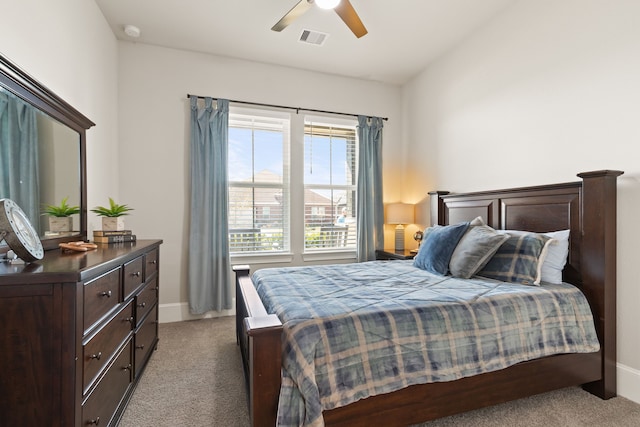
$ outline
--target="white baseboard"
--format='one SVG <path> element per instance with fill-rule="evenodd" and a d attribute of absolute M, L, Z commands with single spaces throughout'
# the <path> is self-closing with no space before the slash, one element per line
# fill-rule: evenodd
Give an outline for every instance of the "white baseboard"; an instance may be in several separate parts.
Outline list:
<path fill-rule="evenodd" d="M 229 316 L 235 315 L 235 309 L 219 311 L 211 311 L 204 314 L 198 315 L 191 314 L 189 311 L 188 303 L 183 303 L 159 304 L 159 323 L 167 323 L 192 320 Z M 235 307 L 235 299 L 233 303 Z"/>
<path fill-rule="evenodd" d="M 617 394 L 637 403 L 640 403 L 640 371 L 618 363 L 617 366 Z"/>

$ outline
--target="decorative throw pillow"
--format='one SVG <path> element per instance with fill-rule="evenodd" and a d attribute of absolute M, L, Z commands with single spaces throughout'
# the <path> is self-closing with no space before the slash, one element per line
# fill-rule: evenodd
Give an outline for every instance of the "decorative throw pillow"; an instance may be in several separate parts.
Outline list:
<path fill-rule="evenodd" d="M 449 265 L 449 269 L 453 277 L 469 278 L 473 276 L 484 267 L 504 242 L 509 238 L 509 234 L 499 233 L 494 229 L 484 224 L 481 217 L 478 217 L 471 221 L 470 226 L 459 242 L 452 254 Z"/>
<path fill-rule="evenodd" d="M 548 247 L 554 240 L 544 235 L 532 233 L 523 233 L 525 234 L 511 236 L 504 242 L 478 275 L 503 281 L 528 285 L 539 285 L 541 277 L 541 266 L 547 253 Z"/>
<path fill-rule="evenodd" d="M 548 247 L 547 253 L 541 266 L 541 277 L 540 281 L 543 283 L 556 284 L 562 283 L 562 272 L 567 261 L 569 249 L 569 242 L 570 230 L 562 230 L 558 231 L 534 234 L 541 234 L 555 240 Z M 531 233 L 530 232 L 519 230 L 498 230 L 499 233 L 507 233 L 512 236 Z"/>
<path fill-rule="evenodd" d="M 449 263 L 453 252 L 462 236 L 466 231 L 469 226 L 469 222 L 460 223 L 460 224 L 445 226 L 435 226 L 425 230 L 425 234 L 419 251 L 414 260 L 414 266 L 433 273 L 442 275 L 446 275 L 449 269 Z"/>
<path fill-rule="evenodd" d="M 557 241 L 557 243 L 550 245 L 547 252 L 547 255 L 542 265 L 541 278 L 541 282 L 545 283 L 556 284 L 562 283 L 562 272 L 567 261 L 569 250 L 569 242 L 570 230 L 562 230 L 559 231 L 544 233 L 544 235 Z"/>

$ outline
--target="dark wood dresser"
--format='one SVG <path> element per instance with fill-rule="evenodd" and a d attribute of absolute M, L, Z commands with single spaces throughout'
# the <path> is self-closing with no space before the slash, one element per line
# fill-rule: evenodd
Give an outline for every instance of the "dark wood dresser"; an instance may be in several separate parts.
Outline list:
<path fill-rule="evenodd" d="M 117 424 L 158 340 L 159 248 L 162 240 L 141 240 L 136 242 L 102 245 L 96 250 L 84 253 L 55 250 L 47 251 L 43 260 L 25 265 L 14 265 L 0 261 L 0 426 L 113 426 Z"/>

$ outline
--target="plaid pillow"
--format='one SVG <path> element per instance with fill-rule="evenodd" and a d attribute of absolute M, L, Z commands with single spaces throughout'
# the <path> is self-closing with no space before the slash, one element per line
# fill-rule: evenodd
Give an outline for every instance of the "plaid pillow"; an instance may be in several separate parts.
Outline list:
<path fill-rule="evenodd" d="M 553 231 L 552 232 L 538 233 L 551 238 L 553 241 L 549 246 L 545 257 L 539 268 L 541 272 L 540 283 L 558 284 L 562 283 L 562 272 L 568 258 L 570 230 L 567 230 Z M 507 234 L 512 236 L 532 233 L 527 231 L 517 230 L 497 230 L 498 233 Z"/>
<path fill-rule="evenodd" d="M 511 236 L 502 244 L 495 254 L 478 274 L 480 276 L 486 277 L 506 282 L 516 283 L 528 285 L 540 285 L 541 267 L 547 252 L 548 245 L 555 241 L 547 236 L 531 233 L 526 234 Z"/>

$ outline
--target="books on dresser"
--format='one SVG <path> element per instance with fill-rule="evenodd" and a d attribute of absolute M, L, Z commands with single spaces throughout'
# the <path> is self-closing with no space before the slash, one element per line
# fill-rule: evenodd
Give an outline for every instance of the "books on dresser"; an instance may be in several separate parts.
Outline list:
<path fill-rule="evenodd" d="M 93 241 L 96 243 L 113 243 L 136 242 L 136 235 L 133 234 L 131 230 L 112 231 L 94 230 L 93 235 Z"/>
<path fill-rule="evenodd" d="M 114 236 L 133 235 L 132 230 L 109 231 L 100 230 L 94 230 L 93 233 L 94 237 L 101 237 Z"/>

